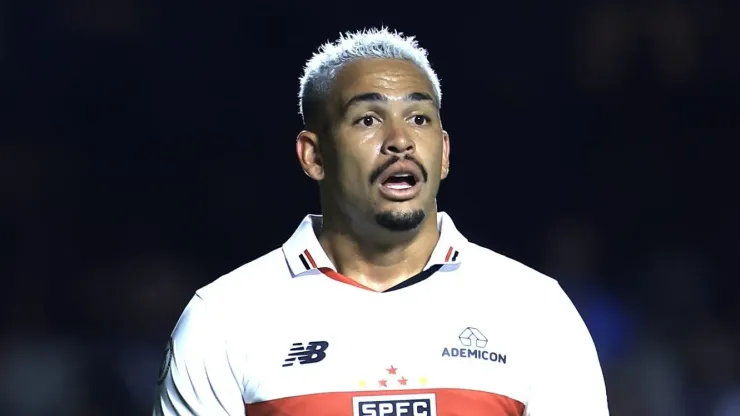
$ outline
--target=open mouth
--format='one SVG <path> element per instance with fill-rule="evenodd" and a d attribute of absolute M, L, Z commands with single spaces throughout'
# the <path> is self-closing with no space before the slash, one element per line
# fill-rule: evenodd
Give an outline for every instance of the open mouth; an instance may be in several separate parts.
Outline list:
<path fill-rule="evenodd" d="M 392 189 L 396 190 L 400 190 L 409 189 L 415 186 L 418 182 L 415 176 L 409 173 L 399 173 L 391 176 L 382 183 L 383 186 Z"/>

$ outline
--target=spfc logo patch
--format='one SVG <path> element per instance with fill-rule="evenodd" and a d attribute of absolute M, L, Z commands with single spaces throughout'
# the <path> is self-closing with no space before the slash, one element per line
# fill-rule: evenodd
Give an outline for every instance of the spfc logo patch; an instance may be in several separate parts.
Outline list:
<path fill-rule="evenodd" d="M 436 398 L 434 394 L 408 394 L 392 395 L 370 396 L 359 396 L 353 397 L 353 416 L 437 416 L 436 407 Z"/>

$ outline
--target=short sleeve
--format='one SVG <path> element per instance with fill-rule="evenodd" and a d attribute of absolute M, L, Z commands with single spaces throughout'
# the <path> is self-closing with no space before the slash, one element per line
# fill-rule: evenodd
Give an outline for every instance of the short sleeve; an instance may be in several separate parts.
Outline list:
<path fill-rule="evenodd" d="M 536 315 L 540 324 L 536 326 L 537 332 L 533 334 L 534 354 L 530 396 L 525 409 L 525 416 L 608 416 L 609 412 L 604 379 L 594 342 L 583 320 L 571 301 L 559 285 L 553 282 L 553 290 L 543 298 Z"/>
<path fill-rule="evenodd" d="M 203 299 L 196 295 L 188 304 L 177 323 L 168 344 L 165 356 L 160 371 L 153 413 L 154 416 L 232 416 L 245 414 L 239 371 L 231 366 L 223 333 L 215 319 L 209 316 L 209 312 Z"/>

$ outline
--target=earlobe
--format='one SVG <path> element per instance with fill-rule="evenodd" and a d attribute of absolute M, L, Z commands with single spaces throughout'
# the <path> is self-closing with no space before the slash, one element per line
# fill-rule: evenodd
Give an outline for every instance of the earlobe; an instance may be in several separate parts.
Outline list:
<path fill-rule="evenodd" d="M 305 173 L 311 178 L 317 181 L 324 179 L 324 167 L 320 152 L 319 153 L 318 137 L 315 133 L 305 130 L 299 133 L 296 142 L 296 153 L 300 164 Z"/>
<path fill-rule="evenodd" d="M 442 160 L 441 178 L 442 180 L 446 179 L 449 174 L 450 166 L 450 145 L 449 134 L 443 130 L 443 134 L 442 139 L 443 139 Z"/>

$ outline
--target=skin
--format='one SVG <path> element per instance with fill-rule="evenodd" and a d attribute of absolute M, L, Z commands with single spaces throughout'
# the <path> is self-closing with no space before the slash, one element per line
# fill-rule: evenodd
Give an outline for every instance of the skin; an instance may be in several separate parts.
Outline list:
<path fill-rule="evenodd" d="M 394 286 L 422 271 L 438 241 L 436 197 L 440 183 L 449 173 L 449 135 L 443 130 L 437 104 L 433 100 L 433 88 L 425 73 L 412 63 L 400 60 L 364 59 L 347 65 L 337 74 L 326 108 L 324 132 L 305 130 L 299 133 L 296 145 L 298 159 L 306 174 L 320 184 L 320 197 L 324 219 L 323 228 L 317 231 L 320 243 L 339 273 L 373 290 L 381 291 Z M 379 182 L 370 183 L 373 174 L 396 158 L 411 157 L 422 165 L 428 174 L 417 195 L 408 200 L 398 201 L 383 195 Z M 406 231 L 394 231 L 379 225 L 376 216 L 380 213 L 408 213 L 423 211 L 426 218 L 417 228 Z"/>

